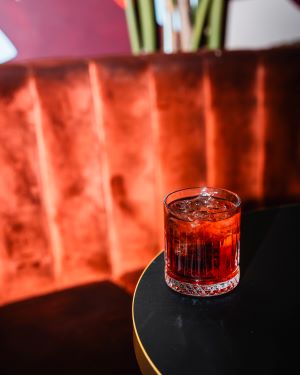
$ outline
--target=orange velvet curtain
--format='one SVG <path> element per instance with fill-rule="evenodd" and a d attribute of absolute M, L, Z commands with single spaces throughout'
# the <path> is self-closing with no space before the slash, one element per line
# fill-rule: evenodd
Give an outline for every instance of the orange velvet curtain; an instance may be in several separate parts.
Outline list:
<path fill-rule="evenodd" d="M 163 247 L 163 229 L 162 202 L 166 193 L 179 188 L 202 185 L 218 186 L 233 190 L 242 196 L 244 208 L 300 201 L 300 48 L 285 48 L 263 51 L 246 51 L 168 55 L 148 55 L 140 57 L 115 57 L 92 60 L 46 61 L 42 62 L 4 65 L 0 67 L 0 297 L 1 303 L 93 280 L 109 279 L 118 280 L 128 273 L 141 268 Z"/>

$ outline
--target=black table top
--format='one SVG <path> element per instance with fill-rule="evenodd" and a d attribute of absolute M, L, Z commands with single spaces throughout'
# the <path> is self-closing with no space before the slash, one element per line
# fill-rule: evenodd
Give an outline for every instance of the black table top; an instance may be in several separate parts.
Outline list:
<path fill-rule="evenodd" d="M 300 249 L 300 205 L 288 205 L 249 213 L 242 216 L 240 265 L 241 269 L 241 279 L 239 285 L 230 293 L 215 297 L 197 298 L 178 294 L 166 286 L 164 279 L 164 261 L 162 253 L 155 258 L 144 272 L 137 286 L 133 302 L 133 312 L 134 330 L 140 346 L 154 373 L 171 374 L 254 374 L 273 374 L 279 372 L 286 373 L 298 364 L 297 351 L 298 334 L 296 330 L 299 324 L 299 296 L 298 253 Z"/>

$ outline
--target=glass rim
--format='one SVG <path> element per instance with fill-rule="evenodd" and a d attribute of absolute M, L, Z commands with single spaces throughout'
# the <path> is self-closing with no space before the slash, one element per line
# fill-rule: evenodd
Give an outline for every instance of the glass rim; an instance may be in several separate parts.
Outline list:
<path fill-rule="evenodd" d="M 241 200 L 240 196 L 236 193 L 232 191 L 227 189 L 214 186 L 210 186 L 202 185 L 204 186 L 199 186 L 184 188 L 178 189 L 173 191 L 166 194 L 163 200 L 164 205 L 166 209 L 171 210 L 169 206 L 171 202 L 167 204 L 167 199 L 173 194 L 190 190 L 201 189 L 205 188 L 209 189 L 213 189 L 230 194 L 236 198 L 236 202 L 234 202 L 234 207 L 230 209 L 227 209 L 223 211 L 219 211 L 218 213 L 234 211 L 235 210 L 241 206 Z"/>

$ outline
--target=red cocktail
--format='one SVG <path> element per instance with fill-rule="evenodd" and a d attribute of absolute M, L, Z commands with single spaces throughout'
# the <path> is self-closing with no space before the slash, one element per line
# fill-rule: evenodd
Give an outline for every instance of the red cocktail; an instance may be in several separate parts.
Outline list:
<path fill-rule="evenodd" d="M 180 190 L 167 195 L 164 201 L 165 215 L 165 278 L 167 285 L 176 291 L 185 294 L 196 296 L 211 296 L 226 293 L 236 287 L 239 281 L 240 224 L 241 200 L 236 194 L 224 189 L 217 188 L 201 187 Z"/>

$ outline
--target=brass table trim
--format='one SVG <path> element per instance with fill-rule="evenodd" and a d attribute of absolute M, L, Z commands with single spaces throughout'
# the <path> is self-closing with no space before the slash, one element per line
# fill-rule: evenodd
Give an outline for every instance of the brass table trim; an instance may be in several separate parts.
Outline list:
<path fill-rule="evenodd" d="M 135 288 L 133 296 L 132 305 L 132 310 L 133 332 L 133 337 L 134 349 L 137 361 L 141 370 L 144 375 L 163 375 L 157 368 L 146 351 L 144 347 L 138 334 L 135 322 L 134 315 L 134 309 L 135 297 L 137 289 L 142 278 L 144 274 L 152 263 L 163 251 L 161 251 L 153 258 L 145 268 L 140 276 Z"/>

